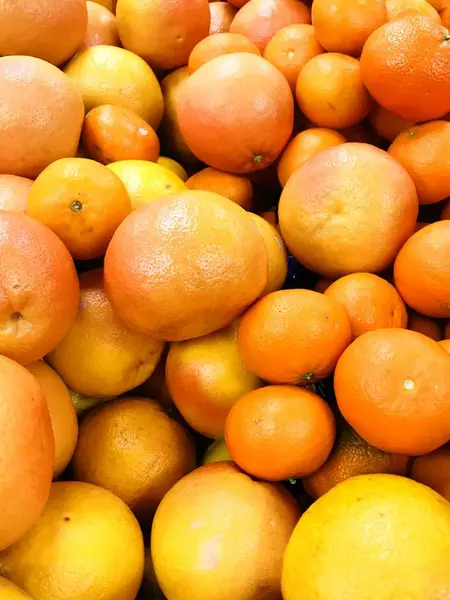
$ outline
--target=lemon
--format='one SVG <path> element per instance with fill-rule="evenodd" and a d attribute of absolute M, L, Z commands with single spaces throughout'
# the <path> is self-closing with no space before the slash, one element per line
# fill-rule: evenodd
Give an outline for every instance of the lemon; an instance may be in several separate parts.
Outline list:
<path fill-rule="evenodd" d="M 226 445 L 224 440 L 216 440 L 209 446 L 204 456 L 202 463 L 204 465 L 215 462 L 232 461 L 230 453 Z"/>
<path fill-rule="evenodd" d="M 187 173 L 181 164 L 170 157 L 160 156 L 157 161 L 157 165 L 158 164 L 172 171 L 180 177 L 185 183 L 189 177 Z"/>

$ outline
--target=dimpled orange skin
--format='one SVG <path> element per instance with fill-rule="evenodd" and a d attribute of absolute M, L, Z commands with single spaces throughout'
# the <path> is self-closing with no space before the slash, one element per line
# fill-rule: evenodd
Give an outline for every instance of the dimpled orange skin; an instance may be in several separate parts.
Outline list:
<path fill-rule="evenodd" d="M 205 335 L 228 325 L 240 315 L 261 293 L 267 283 L 268 261 L 264 240 L 248 214 L 239 206 L 227 199 L 214 193 L 190 190 L 156 200 L 131 214 L 116 231 L 105 256 L 105 283 L 107 295 L 118 315 L 130 328 L 163 340 L 179 341 Z"/>
<path fill-rule="evenodd" d="M 419 15 L 430 18 L 439 24 L 441 24 L 441 19 L 436 9 L 426 0 L 386 0 L 386 7 L 388 14 L 389 21 L 415 15 Z"/>
<path fill-rule="evenodd" d="M 94 1 L 87 0 L 88 22 L 84 42 L 80 48 L 82 49 L 96 45 L 105 45 L 120 46 L 120 41 L 117 28 L 117 24 L 115 15 L 105 7 Z"/>
<path fill-rule="evenodd" d="M 356 143 L 347 143 L 324 150 L 311 158 L 291 176 L 281 195 L 278 214 L 282 236 L 288 247 L 297 260 L 312 270 L 327 278 L 335 279 L 340 276 L 356 272 L 380 272 L 389 266 L 404 243 L 413 233 L 418 213 L 418 200 L 414 184 L 405 169 L 385 152 L 368 144 Z"/>
<path fill-rule="evenodd" d="M 303 385 L 319 380 L 331 374 L 338 359 L 351 340 L 350 324 L 344 308 L 335 300 L 313 291 L 303 289 L 275 291 L 260 300 L 242 317 L 238 333 L 238 343 L 239 351 L 244 362 L 250 370 L 266 381 L 273 383 L 285 383 Z"/>
<path fill-rule="evenodd" d="M 361 54 L 362 49 L 367 39 L 372 32 L 386 22 L 388 18 L 384 0 L 360 0 L 356 2 L 345 0 L 314 0 L 312 7 L 312 21 L 318 40 L 325 49 L 330 52 L 338 52 L 357 57 Z"/>
<path fill-rule="evenodd" d="M 399 135 L 393 142 L 388 151 L 390 155 L 403 165 L 410 175 L 414 182 L 417 190 L 420 204 L 434 204 L 450 196 L 450 158 L 448 152 L 450 141 L 450 122 L 444 121 L 436 121 L 411 127 Z"/>
<path fill-rule="evenodd" d="M 25 212 L 26 208 L 27 200 L 33 181 L 27 178 L 14 175 L 0 175 L 0 210 L 10 210 L 20 212 Z"/>
<path fill-rule="evenodd" d="M 334 385 L 338 406 L 344 418 L 357 433 L 370 444 L 384 451 L 410 455 L 420 455 L 435 450 L 450 439 L 450 380 L 448 373 L 450 366 L 450 356 L 433 340 L 419 333 L 403 329 L 382 329 L 369 332 L 356 339 L 341 356 L 335 370 Z"/>
<path fill-rule="evenodd" d="M 220 33 L 228 32 L 234 17 L 237 13 L 237 9 L 225 1 L 223 2 L 218 1 L 209 3 L 210 16 L 211 18 L 210 22 L 209 35 Z"/>
<path fill-rule="evenodd" d="M 253 185 L 250 179 L 246 177 L 224 172 L 208 167 L 192 175 L 186 182 L 188 189 L 208 191 L 220 194 L 225 197 L 234 202 L 246 210 L 250 210 L 252 205 L 253 195 Z"/>
<path fill-rule="evenodd" d="M 440 448 L 430 453 L 415 458 L 411 466 L 411 478 L 429 487 L 442 494 L 447 490 L 450 483 L 450 444 L 446 444 Z"/>
<path fill-rule="evenodd" d="M 236 173 L 245 173 L 263 169 L 274 162 L 287 142 L 293 130 L 294 106 L 292 94 L 285 77 L 269 62 L 252 54 L 241 53 L 217 57 L 202 66 L 183 84 L 178 105 L 178 116 L 181 133 L 193 153 L 202 161 L 215 168 Z M 272 127 L 267 127 L 269 121 Z"/>
<path fill-rule="evenodd" d="M 260 52 L 256 45 L 250 40 L 241 34 L 225 32 L 227 33 L 220 33 L 206 37 L 197 44 L 192 51 L 189 57 L 188 68 L 190 75 L 204 64 L 217 57 L 227 54 L 232 54 L 238 52 L 246 52 L 261 56 Z"/>
<path fill-rule="evenodd" d="M 361 71 L 364 82 L 371 94 L 381 106 L 407 121 L 420 122 L 439 118 L 450 111 L 450 41 L 445 41 L 449 33 L 447 28 L 426 17 L 412 16 L 403 19 L 391 21 L 373 32 L 365 44 L 361 57 Z"/>
<path fill-rule="evenodd" d="M 210 15 L 208 0 L 173 0 L 169 2 L 162 0 L 118 0 L 116 14 L 120 38 L 124 47 L 142 57 L 152 68 L 162 70 L 171 70 L 186 64 L 190 53 L 195 45 L 209 33 Z"/>
<path fill-rule="evenodd" d="M 438 318 L 450 318 L 450 221 L 444 220 L 427 226 L 415 233 L 405 244 L 397 256 L 394 266 L 394 273 L 395 285 L 406 303 L 416 311 L 426 316 Z"/>

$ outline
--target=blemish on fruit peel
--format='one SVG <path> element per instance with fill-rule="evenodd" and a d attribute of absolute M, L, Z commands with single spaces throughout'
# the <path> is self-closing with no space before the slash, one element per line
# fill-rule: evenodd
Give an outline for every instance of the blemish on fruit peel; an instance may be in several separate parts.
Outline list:
<path fill-rule="evenodd" d="M 410 391 L 414 390 L 415 386 L 415 385 L 414 381 L 408 379 L 406 380 L 405 380 L 403 385 L 406 390 Z"/>

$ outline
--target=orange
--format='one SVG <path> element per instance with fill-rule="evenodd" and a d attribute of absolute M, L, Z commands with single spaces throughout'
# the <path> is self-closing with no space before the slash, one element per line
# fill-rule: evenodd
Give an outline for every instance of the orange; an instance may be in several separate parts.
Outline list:
<path fill-rule="evenodd" d="M 0 210 L 10 210 L 18 212 L 25 212 L 28 197 L 33 181 L 27 178 L 14 175 L 0 175 Z"/>
<path fill-rule="evenodd" d="M 157 580 L 165 595 L 172 600 L 184 600 L 188 597 L 203 600 L 211 599 L 211 589 L 215 600 L 262 598 L 263 593 L 268 600 L 281 598 L 280 584 L 283 553 L 301 512 L 290 494 L 279 485 L 255 481 L 243 473 L 231 462 L 209 464 L 196 470 L 180 481 L 169 491 L 159 506 L 153 524 L 151 538 L 151 551 Z"/>
<path fill-rule="evenodd" d="M 209 35 L 220 33 L 228 32 L 233 19 L 237 12 L 237 9 L 225 1 L 221 2 L 209 2 L 210 20 Z"/>
<path fill-rule="evenodd" d="M 78 309 L 79 295 L 78 279 L 72 259 L 64 245 L 52 231 L 40 223 L 20 213 L 0 211 L 0 252 L 1 256 L 0 273 L 0 353 L 26 366 L 40 359 L 54 348 L 66 334 L 74 320 Z"/>
<path fill-rule="evenodd" d="M 442 340 L 443 336 L 443 329 L 441 325 L 438 321 L 425 316 L 418 313 L 410 310 L 408 318 L 408 329 L 421 333 L 427 336 L 436 341 Z"/>
<path fill-rule="evenodd" d="M 368 115 L 371 104 L 371 98 L 362 80 L 359 61 L 352 57 L 337 53 L 318 54 L 306 63 L 300 72 L 296 86 L 296 98 L 301 111 L 310 121 L 316 125 L 333 129 L 343 129 L 358 124 Z"/>
<path fill-rule="evenodd" d="M 394 141 L 396 137 L 413 125 L 412 122 L 404 120 L 393 113 L 376 104 L 373 107 L 369 115 L 369 119 L 372 126 L 378 135 L 390 142 Z"/>
<path fill-rule="evenodd" d="M 225 444 L 224 440 L 214 440 L 208 447 L 205 453 L 202 461 L 202 465 L 211 464 L 209 463 L 228 461 L 232 461 L 231 456 L 228 449 Z"/>
<path fill-rule="evenodd" d="M 3 0 L 0 5 L 0 55 L 25 55 L 37 57 L 55 65 L 60 65 L 70 58 L 78 49 L 83 41 L 87 24 L 87 15 L 86 2 L 82 0 L 64 0 L 57 2 L 50 0 L 14 0 L 13 4 Z"/>
<path fill-rule="evenodd" d="M 324 50 L 317 40 L 314 27 L 309 24 L 293 24 L 283 28 L 274 35 L 267 45 L 264 52 L 264 58 L 270 62 L 281 71 L 286 78 L 292 90 L 295 90 L 297 79 L 300 72 L 304 65 L 312 58 L 324 52 Z"/>
<path fill-rule="evenodd" d="M 87 5 L 88 17 L 87 27 L 83 43 L 80 49 L 84 49 L 96 45 L 105 45 L 120 46 L 120 41 L 117 28 L 116 16 L 105 7 L 95 1 L 87 0 L 86 5 Z"/>
<path fill-rule="evenodd" d="M 327 461 L 314 473 L 303 480 L 303 485 L 308 494 L 314 498 L 318 498 L 340 483 L 352 477 L 367 474 L 387 473 L 406 476 L 409 457 L 404 455 L 383 452 L 369 445 L 353 430 L 346 425 L 338 435 L 336 444 Z"/>
<path fill-rule="evenodd" d="M 135 600 L 143 577 L 144 561 L 144 550 L 143 537 L 137 521 L 127 506 L 118 498 L 108 491 L 89 484 L 71 481 L 53 483 L 49 500 L 44 511 L 32 529 L 18 542 L 0 554 L 0 572 L 27 592 L 35 600 L 62 600 L 69 597 L 87 600 Z"/>
<path fill-rule="evenodd" d="M 391 264 L 402 245 L 413 233 L 418 213 L 418 201 L 414 184 L 405 169 L 385 152 L 370 145 L 358 143 L 348 143 L 326 149 L 312 157 L 291 176 L 282 193 L 279 206 L 279 219 L 282 236 L 292 254 L 309 269 L 331 279 L 357 272 L 380 272 Z"/>
<path fill-rule="evenodd" d="M 84 115 L 83 102 L 75 85 L 58 69 L 48 63 L 32 57 L 13 56 L 0 58 L 0 87 L 2 99 L 2 110 L 0 116 L 0 173 L 17 175 L 34 178 L 48 165 L 59 158 L 76 155 Z"/>
<path fill-rule="evenodd" d="M 357 2 L 350 0 L 336 0 L 332 3 L 327 0 L 314 0 L 312 7 L 312 20 L 315 32 L 320 44 L 329 52 L 337 52 L 358 57 L 367 39 L 371 33 L 386 22 L 388 17 L 386 11 L 385 0 L 365 0 Z"/>
<path fill-rule="evenodd" d="M 208 35 L 210 23 L 210 16 L 208 0 L 174 0 L 168 3 L 163 0 L 118 0 L 116 11 L 120 37 L 124 47 L 143 58 L 153 68 L 163 70 L 171 70 L 186 64 L 190 53 L 194 46 L 202 39 Z"/>
<path fill-rule="evenodd" d="M 165 372 L 167 356 L 169 348 L 167 346 L 164 350 L 158 363 L 150 377 L 140 385 L 134 388 L 127 395 L 151 398 L 157 401 L 166 411 L 170 415 L 175 406 L 168 389 Z"/>
<path fill-rule="evenodd" d="M 362 438 L 375 447 L 385 451 L 411 455 L 417 455 L 431 452 L 449 440 L 450 434 L 450 382 L 448 375 L 450 356 L 433 340 L 419 333 L 402 329 L 382 329 L 366 333 L 355 340 L 343 354 L 337 364 L 334 380 L 334 387 L 339 408 L 343 416 Z"/>
<path fill-rule="evenodd" d="M 237 175 L 221 171 L 208 167 L 191 176 L 186 183 L 187 187 L 192 190 L 199 190 L 217 193 L 227 198 L 247 210 L 251 210 L 253 197 L 253 185 L 250 179 L 244 176 Z"/>
<path fill-rule="evenodd" d="M 80 158 L 70 158 L 57 160 L 44 170 L 34 183 L 29 194 L 27 205 L 27 214 L 46 225 L 59 236 L 75 259 L 90 259 L 103 256 L 117 227 L 132 210 L 131 201 L 123 184 L 117 176 L 104 166 L 92 160 Z"/>
<path fill-rule="evenodd" d="M 448 444 L 432 452 L 415 458 L 411 467 L 411 477 L 415 480 L 433 489 L 441 494 L 445 493 L 450 482 L 450 445 Z"/>
<path fill-rule="evenodd" d="M 300 520 L 292 535 L 284 556 L 282 576 L 282 592 L 284 600 L 315 600 L 327 598 L 344 598 L 348 600 L 389 600 L 395 598 L 404 598 L 409 600 L 438 599 L 450 586 L 450 576 L 448 565 L 450 550 L 450 504 L 429 488 L 403 477 L 387 474 L 376 474 L 353 477 L 338 485 L 315 503 Z"/>
<path fill-rule="evenodd" d="M 386 7 L 389 20 L 399 19 L 415 15 L 419 15 L 430 18 L 440 25 L 441 21 L 438 11 L 426 0 L 386 0 Z"/>
<path fill-rule="evenodd" d="M 106 291 L 114 309 L 122 320 L 132 329 L 167 341 L 179 341 L 207 334 L 226 326 L 239 316 L 261 293 L 266 284 L 268 263 L 264 240 L 248 214 L 239 206 L 227 199 L 214 193 L 190 190 L 155 200 L 129 216 L 118 229 L 111 242 L 105 258 L 105 279 Z"/>
<path fill-rule="evenodd" d="M 275 226 L 271 225 L 268 221 L 256 214 L 251 214 L 251 218 L 253 219 L 265 241 L 268 259 L 268 274 L 267 283 L 262 295 L 276 291 L 282 288 L 286 279 L 288 268 L 288 260 L 287 251 L 282 238 Z"/>
<path fill-rule="evenodd" d="M 111 12 L 114 14 L 115 13 L 116 5 L 116 0 L 92 0 L 95 2 L 106 8 Z"/>
<path fill-rule="evenodd" d="M 447 149 L 450 142 L 450 122 L 444 121 L 436 121 L 410 127 L 398 136 L 389 148 L 389 153 L 404 166 L 413 180 L 417 190 L 420 204 L 434 204 L 450 196 L 450 159 L 447 153 Z"/>
<path fill-rule="evenodd" d="M 253 42 L 243 35 L 235 33 L 220 33 L 206 37 L 200 41 L 193 49 L 189 57 L 188 67 L 189 73 L 193 73 L 204 64 L 217 57 L 227 54 L 232 54 L 238 52 L 246 52 L 261 56 L 259 49 Z M 210 4 L 217 4 L 215 2 Z"/>
<path fill-rule="evenodd" d="M 82 135 L 83 145 L 91 158 L 103 164 L 124 160 L 143 160 L 155 162 L 159 159 L 160 146 L 158 137 L 152 127 L 145 122 L 140 116 L 126 108 L 110 105 L 102 105 L 93 109 L 86 115 Z"/>
<path fill-rule="evenodd" d="M 204 435 L 218 439 L 223 438 L 225 421 L 231 408 L 242 395 L 263 385 L 260 379 L 248 370 L 239 355 L 237 343 L 237 324 L 232 324 L 227 328 L 199 338 L 172 344 L 167 358 L 166 369 L 166 380 L 169 393 L 179 411 L 192 428 Z"/>
<path fill-rule="evenodd" d="M 0 577 L 0 592 L 3 600 L 23 600 L 28 598 L 32 600 L 30 596 L 13 584 L 13 583 L 2 577 Z"/>
<path fill-rule="evenodd" d="M 2 433 L 2 450 L 0 496 L 0 503 L 2 518 L 0 526 L 0 549 L 4 549 L 15 542 L 27 532 L 38 518 L 44 507 L 49 495 L 53 469 L 54 443 L 50 418 L 43 394 L 37 382 L 28 371 L 10 359 L 0 355 L 1 410 L 0 421 Z"/>
<path fill-rule="evenodd" d="M 241 33 L 253 41 L 263 53 L 268 43 L 278 31 L 287 26 L 293 24 L 311 23 L 311 18 L 309 8 L 302 2 L 295 0 L 250 0 L 238 13 L 231 24 L 230 31 L 234 33 Z"/>
<path fill-rule="evenodd" d="M 180 163 L 169 157 L 164 156 L 160 156 L 157 161 L 156 161 L 158 165 L 165 167 L 167 170 L 171 171 L 175 174 L 185 183 L 189 177 L 184 167 Z"/>
<path fill-rule="evenodd" d="M 406 303 L 415 310 L 428 317 L 443 318 L 450 318 L 450 221 L 445 220 L 426 226 L 409 238 L 399 253 L 395 262 L 394 271 L 395 285 Z"/>
<path fill-rule="evenodd" d="M 450 5 L 445 8 L 442 11 L 439 15 L 441 19 L 442 24 L 449 29 L 450 25 Z"/>
<path fill-rule="evenodd" d="M 277 481 L 309 475 L 321 467 L 326 460 L 332 449 L 335 437 L 335 423 L 332 411 L 323 399 L 309 390 L 290 386 L 268 386 L 245 394 L 232 408 L 227 418 L 225 428 L 225 437 L 227 448 L 237 465 L 252 476 L 269 481 Z"/>
<path fill-rule="evenodd" d="M 87 112 L 100 105 L 111 104 L 127 108 L 142 117 L 152 128 L 157 129 L 161 121 L 164 109 L 164 105 L 160 85 L 153 71 L 142 58 L 122 48 L 111 46 L 93 46 L 78 53 L 65 67 L 65 72 L 73 82 L 81 93 Z"/>
<path fill-rule="evenodd" d="M 445 10 L 445 8 L 450 6 L 449 1 L 450 0 L 428 0 L 429 4 L 434 7 L 437 11 L 441 11 Z"/>
<path fill-rule="evenodd" d="M 310 128 L 299 133 L 288 143 L 283 152 L 278 163 L 278 177 L 281 185 L 284 187 L 292 173 L 300 167 L 312 156 L 318 152 L 332 146 L 338 145 L 346 142 L 345 137 L 340 133 L 331 129 L 321 128 Z"/>
<path fill-rule="evenodd" d="M 250 0 L 228 0 L 231 5 L 236 7 L 237 8 L 241 8 Z"/>
<path fill-rule="evenodd" d="M 240 173 L 264 169 L 275 161 L 290 137 L 293 127 L 294 104 L 291 91 L 285 78 L 276 68 L 263 58 L 247 53 L 238 53 L 218 57 L 205 64 L 189 77 L 183 86 L 178 103 L 178 118 L 183 137 L 194 154 L 208 165 L 221 170 Z"/>
<path fill-rule="evenodd" d="M 333 283 L 324 292 L 326 296 L 333 298 L 341 304 L 347 312 L 350 322 L 353 339 L 369 331 L 385 328 L 406 328 L 408 321 L 408 317 L 405 305 L 395 287 L 382 278 L 370 273 L 357 273 L 344 276 Z"/>
<path fill-rule="evenodd" d="M 272 293 L 259 300 L 242 318 L 238 334 L 238 346 L 242 359 L 249 369 L 268 382 L 304 385 L 317 381 L 331 374 L 338 359 L 351 340 L 350 324 L 344 308 L 335 300 L 313 291 L 302 289 L 291 289 Z"/>
<path fill-rule="evenodd" d="M 95 484 L 109 490 L 124 501 L 143 522 L 150 522 L 154 512 L 164 496 L 179 479 L 195 468 L 195 447 L 185 429 L 167 415 L 156 401 L 143 398 L 125 398 L 104 403 L 93 412 L 88 414 L 81 423 L 79 438 L 72 464 L 75 479 Z"/>
<path fill-rule="evenodd" d="M 364 82 L 370 93 L 381 106 L 405 120 L 415 122 L 426 121 L 439 118 L 450 111 L 450 48 L 449 33 L 447 29 L 429 18 L 421 16 L 412 16 L 392 21 L 382 26 L 371 34 L 364 47 L 361 57 L 361 71 Z"/>
<path fill-rule="evenodd" d="M 86 396 L 101 397 L 113 397 L 132 389 L 144 382 L 152 373 L 156 366 L 163 350 L 163 344 L 147 336 L 129 330 L 118 318 L 114 312 L 104 290 L 103 269 L 93 269 L 80 275 L 81 299 L 76 319 L 66 336 L 50 354 L 48 360 L 71 389 Z"/>
<path fill-rule="evenodd" d="M 439 344 L 444 350 L 450 354 L 450 339 L 445 339 L 447 340 L 441 340 L 439 343 Z"/>
<path fill-rule="evenodd" d="M 177 107 L 182 87 L 189 77 L 188 67 L 183 67 L 170 73 L 160 82 L 164 100 L 164 114 L 159 131 L 160 138 L 164 149 L 168 155 L 172 156 L 184 163 L 195 163 L 198 161 L 187 145 L 180 130 L 178 119 Z"/>

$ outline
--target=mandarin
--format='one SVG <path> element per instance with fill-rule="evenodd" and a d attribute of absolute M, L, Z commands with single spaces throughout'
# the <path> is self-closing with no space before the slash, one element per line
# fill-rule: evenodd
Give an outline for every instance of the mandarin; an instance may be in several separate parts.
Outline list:
<path fill-rule="evenodd" d="M 406 121 L 400 117 L 377 104 L 375 104 L 371 110 L 369 116 L 369 120 L 372 126 L 378 135 L 392 143 L 402 132 L 403 132 L 413 125 L 411 121 Z"/>
<path fill-rule="evenodd" d="M 117 28 L 116 16 L 105 7 L 95 1 L 87 0 L 86 4 L 87 6 L 88 22 L 83 44 L 80 46 L 79 50 L 87 48 L 96 45 L 103 45 L 120 46 L 120 41 Z"/>
<path fill-rule="evenodd" d="M 235 33 L 220 33 L 204 38 L 195 46 L 189 56 L 188 69 L 191 75 L 204 64 L 217 57 L 227 54 L 233 54 L 237 52 L 246 52 L 261 56 L 259 49 L 253 42 L 243 35 Z"/>
<path fill-rule="evenodd" d="M 208 167 L 191 176 L 186 182 L 187 187 L 192 190 L 198 190 L 212 192 L 222 195 L 247 210 L 251 210 L 253 198 L 253 185 L 250 179 L 247 177 L 221 171 Z"/>

